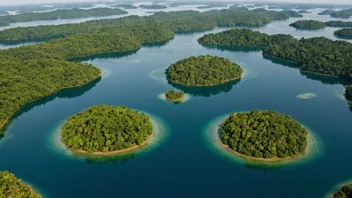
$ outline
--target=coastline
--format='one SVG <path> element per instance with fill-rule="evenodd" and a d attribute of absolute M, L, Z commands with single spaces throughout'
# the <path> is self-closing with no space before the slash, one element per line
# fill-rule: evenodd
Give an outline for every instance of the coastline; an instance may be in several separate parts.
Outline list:
<path fill-rule="evenodd" d="M 176 102 L 182 102 L 185 98 L 185 96 L 184 96 L 181 98 L 176 99 L 172 99 L 168 98 L 164 93 L 164 96 L 167 101 Z"/>
<path fill-rule="evenodd" d="M 32 100 L 27 102 L 15 110 L 0 126 L 0 129 L 2 129 L 15 114 L 18 111 L 25 105 L 27 104 L 43 98 L 53 94 L 59 91 L 66 89 L 68 89 L 82 86 L 99 78 L 102 77 L 102 72 L 100 69 L 100 74 L 90 81 L 85 82 L 79 85 L 67 87 L 64 87 L 62 88 L 49 93 L 49 94 L 33 99 Z"/>
<path fill-rule="evenodd" d="M 177 103 L 177 104 L 186 102 L 191 99 L 190 95 L 185 93 L 182 99 L 183 100 L 169 100 L 165 95 L 165 93 L 162 93 L 157 96 L 157 97 L 162 100 L 169 103 L 172 102 Z"/>

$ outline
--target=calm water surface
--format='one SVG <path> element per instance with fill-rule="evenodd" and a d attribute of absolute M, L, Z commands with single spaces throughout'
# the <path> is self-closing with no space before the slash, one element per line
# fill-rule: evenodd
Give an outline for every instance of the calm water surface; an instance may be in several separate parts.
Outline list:
<path fill-rule="evenodd" d="M 46 196 L 51 198 L 74 197 L 268 197 L 286 198 L 309 197 L 322 197 L 337 184 L 352 178 L 350 172 L 352 164 L 351 124 L 352 118 L 352 106 L 343 98 L 344 82 L 340 79 L 320 76 L 301 72 L 291 63 L 263 56 L 260 49 L 246 48 L 207 48 L 197 44 L 197 39 L 208 32 L 188 34 L 179 34 L 170 41 L 146 46 L 134 52 L 102 54 L 80 60 L 95 65 L 104 71 L 104 77 L 82 87 L 66 90 L 27 105 L 15 116 L 5 129 L 5 135 L 0 141 L 0 170 L 9 170 L 32 185 Z M 233 160 L 210 145 L 211 141 L 207 135 L 208 128 L 218 118 L 231 112 L 249 111 L 256 109 L 271 109 L 291 116 L 311 130 L 319 142 L 319 149 L 317 155 L 301 163 L 294 163 L 277 167 L 255 166 Z M 53 142 L 53 135 L 66 118 L 96 104 L 123 105 L 149 113 L 159 119 L 159 125 L 163 128 L 164 138 L 155 147 L 144 152 L 133 152 L 125 155 L 106 158 L 81 158 L 72 156 L 56 148 Z M 226 57 L 242 66 L 246 72 L 241 80 L 213 87 L 187 87 L 169 84 L 165 79 L 164 69 L 180 59 L 201 54 L 208 54 Z M 281 33 L 289 33 L 296 37 L 324 36 L 334 39 L 331 28 L 315 32 L 297 31 L 287 25 L 298 19 L 292 19 L 285 21 L 275 22 L 256 30 L 270 34 Z M 158 98 L 161 93 L 171 88 L 178 88 L 189 94 L 190 98 L 187 102 L 178 104 L 168 103 Z M 308 18 L 331 20 L 313 13 L 304 15 Z M 306 99 L 297 96 L 307 93 L 316 97 Z M 219 32 L 226 29 L 219 28 L 209 32 Z"/>

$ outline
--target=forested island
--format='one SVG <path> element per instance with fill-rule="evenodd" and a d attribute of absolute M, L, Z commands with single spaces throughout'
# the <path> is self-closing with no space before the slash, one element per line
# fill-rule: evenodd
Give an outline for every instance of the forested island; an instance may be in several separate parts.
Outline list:
<path fill-rule="evenodd" d="M 302 127 L 299 123 L 288 116 L 280 114 L 274 111 L 262 111 L 256 110 L 246 113 L 233 113 L 220 125 L 220 137 L 221 143 L 231 149 L 235 154 L 252 159 L 263 161 L 275 161 L 290 158 L 296 158 L 300 155 L 305 154 L 308 142 L 308 133 L 306 129 Z"/>
<path fill-rule="evenodd" d="M 326 24 L 326 25 L 330 27 L 342 27 L 340 28 L 347 27 L 352 27 L 352 22 L 335 21 L 329 21 L 324 23 Z"/>
<path fill-rule="evenodd" d="M 19 179 L 15 177 L 15 175 L 6 171 L 1 171 L 0 174 L 0 197 L 5 198 L 41 198 L 42 196 L 34 191 L 31 187 L 25 184 Z"/>
<path fill-rule="evenodd" d="M 343 28 L 345 29 L 338 30 L 334 32 L 334 35 L 340 38 L 348 39 L 352 39 L 352 28 Z"/>
<path fill-rule="evenodd" d="M 263 46 L 263 54 L 299 63 L 301 71 L 307 71 L 325 75 L 342 77 L 351 82 L 352 78 L 352 44 L 345 41 L 334 41 L 324 37 L 320 37 L 305 39 L 306 38 L 296 39 L 290 35 L 281 35 L 283 34 L 269 36 L 269 35 L 248 29 L 233 29 L 214 34 L 207 34 L 197 40 L 200 44 L 227 46 Z"/>
<path fill-rule="evenodd" d="M 306 10 L 299 10 L 298 13 L 303 14 L 304 14 L 311 13 Z"/>
<path fill-rule="evenodd" d="M 2 25 L 11 23 L 24 22 L 40 20 L 45 20 L 66 19 L 72 19 L 79 18 L 92 17 L 105 16 L 118 15 L 127 14 L 127 12 L 123 10 L 119 9 L 101 8 L 83 9 L 74 8 L 72 9 L 67 9 L 51 11 L 47 12 L 35 13 L 25 13 L 21 14 L 13 15 L 0 16 L 0 22 Z"/>
<path fill-rule="evenodd" d="M 198 57 L 193 56 L 179 61 L 175 63 L 170 65 L 166 70 L 167 79 L 172 82 L 189 86 L 212 86 L 224 83 L 233 80 L 240 79 L 243 72 L 243 70 L 240 66 L 226 58 L 214 56 L 207 55 L 197 56 Z"/>
<path fill-rule="evenodd" d="M 352 184 L 346 184 L 348 185 L 344 185 L 340 190 L 341 191 L 339 191 L 334 194 L 334 198 L 351 198 L 352 196 Z"/>
<path fill-rule="evenodd" d="M 152 4 L 154 5 L 140 5 L 139 8 L 146 9 L 165 9 L 168 7 L 164 5 Z"/>
<path fill-rule="evenodd" d="M 300 18 L 304 16 L 299 13 L 295 11 L 291 10 L 284 10 L 280 12 L 283 13 L 289 17 L 298 18 Z"/>
<path fill-rule="evenodd" d="M 153 126 L 149 117 L 143 113 L 128 108 L 124 106 L 117 106 L 97 105 L 83 111 L 67 119 L 65 124 L 61 127 L 61 139 L 66 146 L 74 152 L 94 154 L 112 154 L 120 152 L 127 151 L 137 148 L 145 144 L 153 133 Z"/>
<path fill-rule="evenodd" d="M 347 9 L 345 10 L 337 11 L 330 14 L 331 17 L 340 18 L 350 18 L 352 15 L 352 9 Z"/>
<path fill-rule="evenodd" d="M 200 6 L 196 8 L 201 9 L 216 8 L 227 8 L 227 5 L 225 4 L 218 3 L 214 3 L 212 4 L 208 4 L 204 6 Z"/>
<path fill-rule="evenodd" d="M 136 9 L 139 7 L 132 5 L 134 4 L 119 4 L 112 6 L 115 7 L 126 9 Z"/>
<path fill-rule="evenodd" d="M 184 95 L 185 95 L 183 91 L 169 90 L 165 92 L 165 98 L 168 100 L 176 102 L 184 100 Z"/>
<path fill-rule="evenodd" d="M 317 14 L 320 15 L 330 15 L 335 12 L 337 11 L 329 9 L 327 10 L 325 10 Z"/>
<path fill-rule="evenodd" d="M 313 20 L 299 20 L 289 25 L 297 29 L 304 30 L 315 30 L 322 29 L 326 27 L 326 24 L 324 22 Z"/>
<path fill-rule="evenodd" d="M 352 85 L 348 86 L 347 86 L 345 90 L 345 94 L 347 99 L 351 102 L 352 102 Z"/>

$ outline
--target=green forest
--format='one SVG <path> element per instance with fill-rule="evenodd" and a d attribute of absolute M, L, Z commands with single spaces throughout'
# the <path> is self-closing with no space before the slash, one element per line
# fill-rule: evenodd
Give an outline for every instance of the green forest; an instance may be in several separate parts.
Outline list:
<path fill-rule="evenodd" d="M 165 95 L 166 99 L 173 100 L 179 100 L 183 99 L 184 95 L 184 92 L 182 91 L 171 90 L 167 90 L 165 93 Z"/>
<path fill-rule="evenodd" d="M 330 27 L 343 27 L 341 28 L 346 27 L 352 27 L 352 22 L 335 21 L 329 21 L 324 23 L 326 24 L 326 25 Z"/>
<path fill-rule="evenodd" d="M 97 152 L 109 152 L 121 150 L 132 147 L 136 145 L 140 145 L 146 141 L 153 132 L 153 128 L 152 123 L 149 117 L 143 113 L 127 108 L 124 106 L 116 106 L 98 105 L 85 110 L 67 119 L 65 124 L 62 127 L 61 136 L 63 141 L 67 147 L 73 150 L 82 150 L 90 153 Z"/>
<path fill-rule="evenodd" d="M 348 86 L 347 85 L 345 93 L 348 100 L 351 101 L 352 101 L 352 85 Z"/>
<path fill-rule="evenodd" d="M 330 14 L 331 17 L 338 18 L 350 18 L 352 15 L 352 9 L 347 9 L 345 10 L 337 11 Z"/>
<path fill-rule="evenodd" d="M 84 9 L 72 8 L 74 9 L 68 9 L 51 11 L 47 12 L 35 13 L 25 13 L 21 14 L 13 15 L 0 16 L 0 24 L 7 24 L 11 23 L 24 22 L 40 20 L 45 20 L 66 19 L 72 19 L 79 18 L 92 17 L 105 16 L 118 15 L 127 14 L 127 12 L 123 10 L 119 9 L 101 8 L 95 8 L 86 10 Z"/>
<path fill-rule="evenodd" d="M 337 11 L 329 9 L 327 10 L 325 10 L 317 14 L 320 15 L 330 15 L 335 12 Z"/>
<path fill-rule="evenodd" d="M 221 142 L 226 145 L 231 149 L 247 156 L 251 156 L 257 158 L 276 158 L 274 157 L 284 158 L 304 153 L 306 149 L 308 142 L 307 138 L 308 134 L 307 130 L 300 125 L 299 123 L 288 116 L 280 114 L 274 111 L 262 111 L 256 110 L 246 113 L 233 113 L 220 125 L 220 134 Z"/>
<path fill-rule="evenodd" d="M 126 9 L 135 9 L 139 8 L 137 7 L 132 4 L 119 4 L 112 6 L 114 7 Z"/>
<path fill-rule="evenodd" d="M 295 11 L 291 10 L 284 10 L 280 12 L 286 15 L 291 18 L 291 17 L 295 18 L 299 18 L 303 17 L 303 15 Z"/>
<path fill-rule="evenodd" d="M 168 7 L 164 5 L 159 5 L 155 4 L 153 5 L 140 5 L 139 8 L 146 9 L 164 9 Z"/>
<path fill-rule="evenodd" d="M 73 35 L 82 34 L 107 33 L 118 33 L 125 32 L 132 33 L 136 31 L 140 33 L 143 31 L 138 31 L 140 27 L 146 26 L 149 24 L 158 24 L 158 27 L 163 27 L 164 31 L 171 31 L 176 32 L 187 31 L 211 30 L 217 27 L 243 26 L 252 27 L 262 26 L 271 22 L 274 20 L 282 20 L 290 18 L 281 12 L 269 11 L 242 11 L 220 10 L 212 10 L 204 12 L 190 11 L 164 12 L 159 12 L 149 16 L 145 16 L 141 17 L 137 16 L 131 16 L 115 19 L 94 20 L 77 24 L 50 25 L 30 27 L 21 27 L 8 29 L 1 31 L 0 37 L 0 41 L 18 40 L 49 39 Z"/>
<path fill-rule="evenodd" d="M 299 10 L 298 13 L 303 14 L 304 14 L 311 13 L 306 10 Z"/>
<path fill-rule="evenodd" d="M 323 22 L 318 21 L 314 20 L 299 20 L 289 25 L 297 29 L 304 30 L 313 30 L 322 29 L 326 27 L 326 24 Z"/>
<path fill-rule="evenodd" d="M 37 194 L 31 187 L 25 184 L 19 179 L 15 177 L 15 175 L 6 171 L 1 171 L 0 174 L 0 198 L 41 198 L 41 195 Z"/>
<path fill-rule="evenodd" d="M 352 28 L 343 28 L 345 29 L 341 29 L 334 32 L 334 35 L 340 38 L 348 39 L 352 39 Z"/>
<path fill-rule="evenodd" d="M 263 54 L 299 63 L 301 65 L 300 70 L 314 72 L 319 74 L 343 77 L 350 81 L 352 80 L 352 44 L 345 41 L 334 41 L 324 37 L 309 38 L 309 39 L 302 38 L 298 40 L 289 35 L 274 35 L 270 36 L 266 34 L 246 29 L 233 29 L 214 34 L 208 34 L 198 39 L 198 42 L 202 44 L 237 46 L 263 46 Z"/>
<path fill-rule="evenodd" d="M 346 185 L 345 185 L 341 188 L 342 189 L 334 194 L 334 198 L 351 198 L 352 196 L 352 184 L 348 184 Z"/>
<path fill-rule="evenodd" d="M 167 79 L 175 83 L 182 84 L 189 86 L 211 86 L 224 83 L 233 80 L 241 78 L 243 70 L 240 66 L 226 58 L 214 56 L 206 55 L 197 57 L 193 56 L 179 61 L 175 63 L 170 65 L 166 70 Z"/>

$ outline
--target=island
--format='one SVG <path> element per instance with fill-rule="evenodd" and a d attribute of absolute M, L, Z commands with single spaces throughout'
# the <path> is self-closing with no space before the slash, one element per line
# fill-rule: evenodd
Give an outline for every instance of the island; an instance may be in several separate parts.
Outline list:
<path fill-rule="evenodd" d="M 340 190 L 341 191 L 339 191 L 334 194 L 334 198 L 351 198 L 352 196 L 352 184 L 346 184 L 348 185 L 344 185 Z"/>
<path fill-rule="evenodd" d="M 347 39 L 352 39 L 352 28 L 343 28 L 345 29 L 341 29 L 334 32 L 334 35 L 340 38 Z"/>
<path fill-rule="evenodd" d="M 197 7 L 198 9 L 202 9 L 217 8 L 227 8 L 227 5 L 226 4 L 216 3 L 212 3 L 214 4 L 209 4 L 202 6 Z"/>
<path fill-rule="evenodd" d="M 0 21 L 0 26 L 9 26 L 11 24 L 9 22 L 5 21 Z"/>
<path fill-rule="evenodd" d="M 139 8 L 146 9 L 165 9 L 168 7 L 164 5 L 152 4 L 154 5 L 140 5 Z"/>
<path fill-rule="evenodd" d="M 182 91 L 169 90 L 165 92 L 165 96 L 166 100 L 172 101 L 175 102 L 180 102 L 184 100 L 184 95 L 185 95 L 183 91 Z"/>
<path fill-rule="evenodd" d="M 326 25 L 330 27 L 338 27 L 342 28 L 347 27 L 352 27 L 352 22 L 348 21 L 344 22 L 345 21 L 329 21 L 324 23 L 326 24 Z"/>
<path fill-rule="evenodd" d="M 312 13 L 307 11 L 307 10 L 299 10 L 298 13 L 303 14 Z"/>
<path fill-rule="evenodd" d="M 303 17 L 304 16 L 299 13 L 295 11 L 291 10 L 284 10 L 280 12 L 282 13 L 288 16 L 288 17 L 299 18 Z"/>
<path fill-rule="evenodd" d="M 124 106 L 116 106 L 98 105 L 89 108 L 67 119 L 65 124 L 61 127 L 61 140 L 70 150 L 76 153 L 97 155 L 114 154 L 129 151 L 140 147 L 147 143 L 151 136 L 153 131 L 153 126 L 149 117 L 143 113 L 128 108 Z"/>
<path fill-rule="evenodd" d="M 9 23 L 26 22 L 40 20 L 45 20 L 68 19 L 72 19 L 90 17 L 107 16 L 118 15 L 127 14 L 127 12 L 123 10 L 119 9 L 102 8 L 82 9 L 75 8 L 71 9 L 61 9 L 47 12 L 31 13 L 25 13 L 21 14 L 13 15 L 0 16 L 0 23 L 4 25 L 4 24 Z"/>
<path fill-rule="evenodd" d="M 320 15 L 330 15 L 335 12 L 337 11 L 329 9 L 327 10 L 325 10 L 317 14 Z"/>
<path fill-rule="evenodd" d="M 136 9 L 139 7 L 132 5 L 134 4 L 119 4 L 112 6 L 114 7 L 126 9 Z"/>
<path fill-rule="evenodd" d="M 348 101 L 352 102 L 352 85 L 348 86 L 345 88 L 345 93 L 347 100 L 350 100 Z"/>
<path fill-rule="evenodd" d="M 345 18 L 347 19 L 351 17 L 352 15 L 352 8 L 348 9 L 335 12 L 330 14 L 331 17 L 338 18 Z"/>
<path fill-rule="evenodd" d="M 306 129 L 290 117 L 270 110 L 264 111 L 255 110 L 247 113 L 233 113 L 220 125 L 220 137 L 221 143 L 235 154 L 242 157 L 260 161 L 279 161 L 287 159 L 295 159 L 305 154 L 308 142 L 308 133 Z"/>
<path fill-rule="evenodd" d="M 34 191 L 30 186 L 25 184 L 13 174 L 6 171 L 1 171 L 0 174 L 0 193 L 1 197 L 12 198 L 10 197 L 17 198 L 41 198 L 42 196 Z"/>
<path fill-rule="evenodd" d="M 202 55 L 197 57 L 193 56 L 179 61 L 175 63 L 170 65 L 166 70 L 167 79 L 174 83 L 181 84 L 189 86 L 212 86 L 224 83 L 233 80 L 240 79 L 242 74 L 244 71 L 240 66 L 226 58 L 208 55 Z"/>
<path fill-rule="evenodd" d="M 326 27 L 326 24 L 324 22 L 313 20 L 299 20 L 289 25 L 297 29 L 302 30 L 315 30 L 322 29 Z"/>

